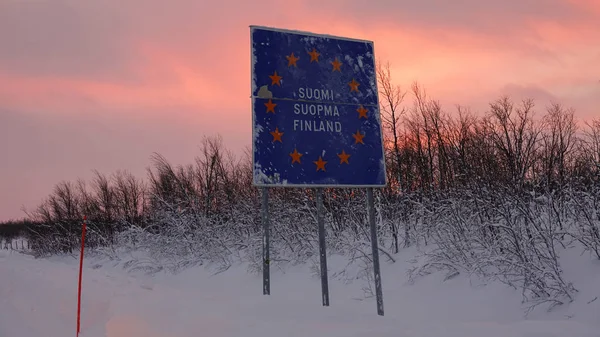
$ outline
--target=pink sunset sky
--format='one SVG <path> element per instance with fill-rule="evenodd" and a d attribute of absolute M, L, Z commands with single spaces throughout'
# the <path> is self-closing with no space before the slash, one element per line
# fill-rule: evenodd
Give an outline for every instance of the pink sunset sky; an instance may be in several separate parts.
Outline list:
<path fill-rule="evenodd" d="M 540 110 L 554 99 L 576 109 L 579 121 L 600 116 L 600 0 L 421 0 L 307 0 L 285 1 L 263 0 L 234 1 L 170 0 L 1 0 L 0 5 L 0 221 L 24 217 L 21 206 L 32 209 L 62 180 L 90 179 L 93 169 L 109 174 L 119 169 L 126 169 L 143 178 L 152 152 L 159 152 L 175 164 L 192 163 L 203 135 L 222 134 L 227 148 L 239 152 L 251 141 L 249 25 L 261 25 L 374 40 L 377 59 L 391 62 L 394 80 L 407 89 L 416 80 L 450 112 L 456 104 L 469 105 L 474 111 L 485 112 L 488 102 L 508 93 L 516 99 L 527 97 L 536 99 Z"/>

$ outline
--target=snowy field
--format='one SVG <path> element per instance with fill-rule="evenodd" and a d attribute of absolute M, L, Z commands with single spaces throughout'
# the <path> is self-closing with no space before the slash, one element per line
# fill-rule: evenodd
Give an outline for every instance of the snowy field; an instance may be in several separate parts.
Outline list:
<path fill-rule="evenodd" d="M 217 275 L 203 268 L 192 268 L 177 275 L 157 274 L 153 276 L 129 273 L 114 263 L 96 258 L 87 259 L 83 276 L 82 337 L 127 337 L 242 336 L 246 337 L 297 336 L 356 337 L 362 336 L 403 337 L 600 337 L 600 268 L 598 261 L 581 256 L 573 250 L 564 254 L 565 273 L 573 279 L 579 290 L 575 302 L 548 313 L 541 308 L 533 311 L 525 318 L 520 303 L 519 293 L 500 284 L 478 285 L 460 276 L 444 282 L 441 275 L 430 275 L 412 285 L 406 283 L 405 272 L 409 265 L 401 261 L 382 265 L 386 317 L 377 316 L 374 300 L 363 296 L 364 280 L 347 284 L 330 276 L 331 307 L 320 306 L 320 282 L 308 266 L 293 267 L 285 272 L 273 270 L 271 296 L 262 296 L 260 276 L 249 274 L 243 266 L 237 266 Z M 54 337 L 75 336 L 78 259 L 73 257 L 57 257 L 49 259 L 36 259 L 24 254 L 2 250 L 0 254 L 0 337 Z M 330 275 L 344 266 L 343 261 L 332 257 Z M 408 259 L 415 254 L 411 251 L 403 251 L 397 256 Z"/>

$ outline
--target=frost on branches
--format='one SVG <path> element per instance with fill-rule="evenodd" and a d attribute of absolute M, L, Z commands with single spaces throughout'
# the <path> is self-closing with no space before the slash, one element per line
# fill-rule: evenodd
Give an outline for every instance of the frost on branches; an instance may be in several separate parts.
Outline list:
<path fill-rule="evenodd" d="M 532 100 L 515 103 L 506 97 L 493 101 L 485 117 L 478 117 L 461 107 L 449 114 L 418 85 L 412 86 L 413 105 L 404 105 L 405 92 L 389 84 L 382 86 L 382 111 L 386 134 L 388 187 L 375 192 L 382 263 L 393 263 L 399 259 L 407 259 L 405 247 L 418 247 L 419 253 L 408 276 L 412 282 L 432 272 L 444 272 L 449 278 L 462 273 L 489 282 L 501 282 L 519 290 L 528 306 L 544 304 L 549 308 L 574 300 L 577 287 L 563 276 L 560 254 L 567 249 L 580 249 L 600 259 L 600 121 L 589 123 L 580 129 L 574 122 L 573 111 L 556 104 L 549 105 L 542 119 L 532 119 L 536 107 Z M 155 155 L 147 179 L 139 179 L 126 172 L 118 172 L 108 177 L 98 173 L 92 182 L 60 182 L 46 201 L 29 214 L 32 222 L 27 232 L 32 251 L 39 257 L 55 254 L 76 254 L 80 238 L 80 224 L 84 214 L 88 219 L 88 248 L 119 260 L 128 268 L 155 272 L 161 270 L 176 272 L 188 267 L 203 265 L 222 272 L 234 264 L 244 263 L 253 272 L 260 272 L 262 230 L 259 191 L 252 186 L 251 151 L 236 157 L 224 148 L 221 138 L 204 138 L 199 154 L 190 165 L 173 167 L 163 156 Z M 333 272 L 333 277 L 366 281 L 365 292 L 369 296 L 372 283 L 369 232 L 364 191 L 349 189 L 324 189 L 324 200 L 328 253 L 348 260 L 347 268 Z M 318 266 L 318 247 L 315 195 L 310 189 L 271 189 L 269 193 L 273 268 L 284 270 L 289 265 L 308 263 Z M 385 282 L 405 282 L 399 279 Z"/>

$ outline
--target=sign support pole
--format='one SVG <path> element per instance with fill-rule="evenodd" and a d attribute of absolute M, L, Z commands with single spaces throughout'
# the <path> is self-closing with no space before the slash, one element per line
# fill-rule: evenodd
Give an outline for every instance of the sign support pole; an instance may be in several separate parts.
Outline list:
<path fill-rule="evenodd" d="M 77 331 L 76 336 L 79 336 L 81 330 L 80 325 L 81 300 L 82 282 L 83 263 L 84 255 L 85 240 L 86 232 L 86 216 L 84 216 L 82 226 L 81 242 L 80 259 L 79 273 L 78 286 L 78 290 L 77 313 Z"/>
<path fill-rule="evenodd" d="M 320 265 L 321 286 L 322 290 L 322 306 L 329 306 L 328 272 L 327 264 L 326 245 L 326 236 L 324 222 L 323 188 L 317 188 L 316 191 L 317 213 L 317 217 L 319 236 L 319 243 Z"/>
<path fill-rule="evenodd" d="M 376 295 L 377 312 L 379 316 L 384 316 L 384 310 L 382 289 L 379 258 L 378 245 L 377 232 L 375 212 L 373 192 L 373 188 L 367 188 L 367 199 L 368 215 L 370 227 L 372 248 L 372 257 L 374 272 L 374 276 Z"/>
<path fill-rule="evenodd" d="M 270 295 L 270 226 L 269 222 L 268 199 L 268 188 L 264 187 L 260 190 L 262 190 L 262 200 L 261 215 L 263 227 L 262 254 L 263 282 L 263 295 Z"/>

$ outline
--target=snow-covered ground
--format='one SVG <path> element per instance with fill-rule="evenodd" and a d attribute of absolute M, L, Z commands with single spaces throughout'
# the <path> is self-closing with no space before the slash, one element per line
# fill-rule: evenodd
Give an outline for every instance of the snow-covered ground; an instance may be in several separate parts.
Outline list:
<path fill-rule="evenodd" d="M 242 265 L 216 275 L 203 268 L 193 268 L 176 275 L 161 274 L 150 276 L 129 273 L 107 261 L 92 258 L 86 261 L 83 280 L 82 337 L 158 337 L 211 336 L 269 337 L 298 336 L 347 337 L 357 336 L 406 337 L 589 337 L 600 335 L 600 263 L 573 250 L 564 254 L 562 262 L 566 273 L 579 291 L 575 302 L 548 313 L 544 310 L 535 310 L 526 319 L 520 306 L 519 292 L 498 284 L 477 287 L 462 276 L 443 282 L 442 275 L 430 275 L 409 286 L 406 282 L 405 272 L 409 265 L 403 261 L 415 256 L 413 251 L 400 252 L 397 264 L 382 264 L 385 317 L 377 316 L 373 298 L 361 300 L 363 281 L 347 284 L 330 277 L 331 307 L 321 307 L 320 282 L 308 266 L 294 267 L 284 273 L 272 270 L 271 296 L 262 296 L 261 276 L 248 274 Z M 54 337 L 75 336 L 78 260 L 72 257 L 60 257 L 36 260 L 29 256 L 0 250 L 0 337 Z M 330 275 L 344 266 L 343 260 L 332 258 L 330 262 Z"/>

